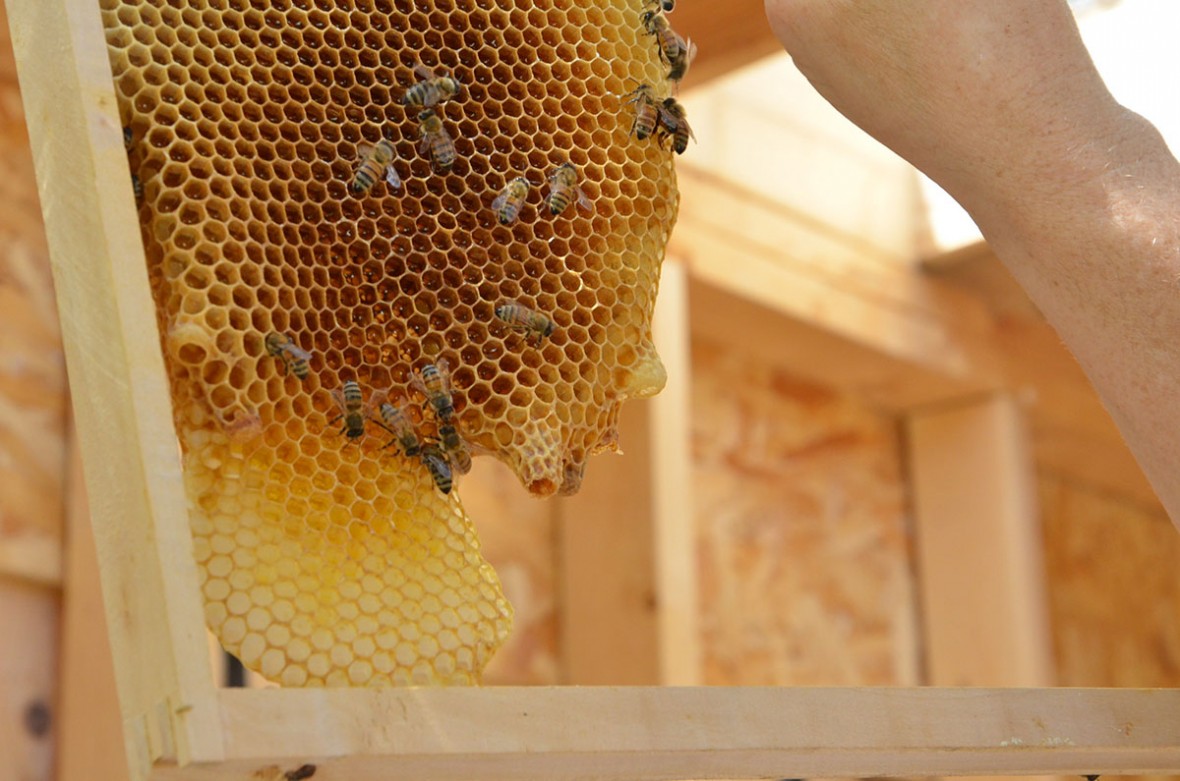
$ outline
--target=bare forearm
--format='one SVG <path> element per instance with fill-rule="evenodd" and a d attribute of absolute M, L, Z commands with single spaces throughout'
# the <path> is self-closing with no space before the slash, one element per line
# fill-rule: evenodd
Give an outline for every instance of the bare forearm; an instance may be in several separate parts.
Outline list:
<path fill-rule="evenodd" d="M 837 108 L 937 181 L 969 210 L 990 243 L 1074 352 L 1099 391 L 1172 516 L 1180 524 L 1180 406 L 1172 397 L 1180 378 L 1180 169 L 1153 128 L 1114 102 L 1093 67 L 1062 0 L 766 0 L 770 20 L 801 69 Z"/>

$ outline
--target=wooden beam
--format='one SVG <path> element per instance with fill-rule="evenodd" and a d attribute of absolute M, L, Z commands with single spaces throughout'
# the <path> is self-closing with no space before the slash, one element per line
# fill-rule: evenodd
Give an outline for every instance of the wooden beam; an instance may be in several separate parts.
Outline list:
<path fill-rule="evenodd" d="M 58 647 L 59 594 L 55 591 L 0 577 L 0 672 L 0 749 L 5 777 L 33 781 L 49 781 L 53 776 L 57 685 L 55 663 Z"/>
<path fill-rule="evenodd" d="M 763 0 L 682 0 L 669 18 L 672 27 L 698 45 L 698 53 L 683 84 L 684 88 L 695 88 L 769 55 L 783 52 L 783 48 L 771 30 L 766 19 Z"/>
<path fill-rule="evenodd" d="M 661 684 L 680 686 L 700 684 L 703 676 L 702 643 L 699 622 L 696 534 L 691 490 L 691 428 L 691 355 L 690 312 L 686 269 L 675 263 L 665 263 L 661 270 L 659 294 L 653 315 L 653 338 L 669 379 L 662 393 L 650 401 L 649 432 L 657 460 L 650 472 L 653 507 L 654 561 Z"/>
<path fill-rule="evenodd" d="M 917 533 L 917 557 L 928 680 L 933 685 L 970 686 L 1048 686 L 1054 681 L 1035 472 L 1021 410 L 1009 396 L 991 395 L 940 408 L 919 410 L 907 417 L 907 449 Z"/>
<path fill-rule="evenodd" d="M 1180 771 L 1176 726 L 1180 721 L 1180 691 L 1161 690 L 852 688 L 502 688 L 487 689 L 347 690 L 222 690 L 220 698 L 226 741 L 224 761 L 197 764 L 184 768 L 158 766 L 152 779 L 276 779 L 305 763 L 316 765 L 317 776 L 365 781 L 484 779 L 626 779 L 835 777 L 1064 773 L 1076 774 L 1173 773 Z"/>
<path fill-rule="evenodd" d="M 895 412 L 995 389 L 999 385 L 988 337 L 993 324 L 982 305 L 965 294 L 929 280 L 856 241 L 802 219 L 721 178 L 687 168 L 680 173 L 683 208 L 669 251 L 689 268 L 693 329 L 703 336 L 729 344 L 811 379 L 851 392 L 875 406 Z"/>
<path fill-rule="evenodd" d="M 132 777 L 142 777 L 152 761 L 162 758 L 217 757 L 221 744 L 214 689 L 205 657 L 202 611 L 175 434 L 170 424 L 171 406 L 132 193 L 127 185 L 126 162 L 99 6 L 77 0 L 7 0 L 7 8 L 49 245 L 80 446 L 83 454 Z"/>
<path fill-rule="evenodd" d="M 62 647 L 60 675 L 61 686 L 58 751 L 58 777 L 62 779 L 86 778 L 92 781 L 125 781 L 129 776 L 122 723 L 115 681 L 115 671 L 102 601 L 97 555 L 82 472 L 81 457 L 76 445 L 71 450 L 67 498 L 66 570 L 63 595 Z"/>
<path fill-rule="evenodd" d="M 687 292 L 682 268 L 665 264 L 654 322 L 669 380 L 665 389 L 656 398 L 623 404 L 619 425 L 622 454 L 597 456 L 578 495 L 557 501 L 561 641 L 566 683 L 584 685 L 686 684 L 700 680 L 699 638 L 696 629 L 696 590 L 691 502 L 686 487 L 690 469 L 686 426 L 688 398 Z"/>
<path fill-rule="evenodd" d="M 1033 452 L 1038 466 L 1043 470 L 1123 496 L 1148 508 L 1160 508 L 1159 501 L 1089 380 L 1056 333 L 987 245 L 982 243 L 923 262 L 927 274 L 972 295 L 993 313 L 996 324 L 991 336 L 1004 382 L 1027 406 Z"/>

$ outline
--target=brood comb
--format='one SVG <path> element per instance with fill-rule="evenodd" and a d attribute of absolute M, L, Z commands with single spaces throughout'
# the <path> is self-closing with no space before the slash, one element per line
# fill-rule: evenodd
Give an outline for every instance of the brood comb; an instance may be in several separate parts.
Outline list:
<path fill-rule="evenodd" d="M 474 682 L 511 627 L 511 609 L 455 494 L 440 493 L 422 457 L 409 457 L 376 422 L 379 397 L 401 401 L 423 443 L 439 441 L 442 420 L 412 382 L 426 365 L 449 365 L 456 426 L 473 451 L 502 458 L 535 496 L 576 492 L 589 454 L 614 447 L 620 402 L 657 393 L 665 377 L 649 333 L 662 252 L 678 208 L 670 150 L 655 139 L 636 140 L 624 96 L 640 83 L 664 84 L 665 67 L 642 24 L 643 0 L 289 0 L 100 0 L 140 206 L 139 213 L 172 390 L 209 627 L 248 667 L 287 685 L 373 685 Z M 430 74 L 457 79 L 459 93 L 431 107 L 457 153 L 449 172 L 421 142 L 422 106 L 402 103 L 407 90 Z M 572 163 L 586 199 L 554 215 L 547 205 L 548 178 L 564 163 Z M 363 394 L 364 435 L 345 436 L 335 398 L 350 380 Z M 491 205 L 511 180 L 522 175 L 533 184 L 514 222 L 502 225 Z M 364 193 L 350 188 L 361 162 L 385 138 L 395 174 L 385 181 L 379 154 Z M 504 305 L 518 305 L 553 322 L 547 335 L 496 315 Z"/>

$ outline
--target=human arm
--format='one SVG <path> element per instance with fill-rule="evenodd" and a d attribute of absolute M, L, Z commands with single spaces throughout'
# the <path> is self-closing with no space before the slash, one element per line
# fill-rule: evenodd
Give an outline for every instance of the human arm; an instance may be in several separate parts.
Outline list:
<path fill-rule="evenodd" d="M 1180 386 L 1180 168 L 1155 129 L 1112 99 L 1089 59 L 1065 1 L 1052 0 L 766 0 L 771 24 L 804 74 L 835 107 L 938 182 L 968 210 L 995 251 L 1055 327 L 1088 374 L 1174 521 L 1180 523 Z"/>

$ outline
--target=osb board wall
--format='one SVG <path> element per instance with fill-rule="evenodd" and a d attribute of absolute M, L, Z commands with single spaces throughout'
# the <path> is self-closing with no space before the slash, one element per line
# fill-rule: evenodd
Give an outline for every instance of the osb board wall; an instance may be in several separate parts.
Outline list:
<path fill-rule="evenodd" d="M 1145 508 L 1098 490 L 1042 473 L 1039 483 L 1054 649 L 1060 686 L 1180 687 L 1180 537 L 1162 510 Z"/>
<path fill-rule="evenodd" d="M 59 595 L 50 581 L 56 570 L 54 548 L 61 535 L 63 517 L 65 378 L 45 241 L 6 16 L 0 4 L 0 629 L 0 758 L 4 758 L 0 777 L 27 779 L 49 778 L 52 773 L 55 732 L 55 658 L 58 630 Z M 37 583 L 23 581 L 12 573 L 32 574 Z"/>
<path fill-rule="evenodd" d="M 877 415 L 847 398 L 753 362 L 732 347 L 694 340 L 692 406 L 693 490 L 696 507 L 705 683 L 720 685 L 843 685 L 914 684 L 918 682 L 917 627 L 898 430 L 893 420 Z"/>
<path fill-rule="evenodd" d="M 66 392 L 65 373 L 45 239 L 6 15 L 0 4 L 0 539 L 29 535 L 59 537 L 63 513 L 62 494 Z"/>

